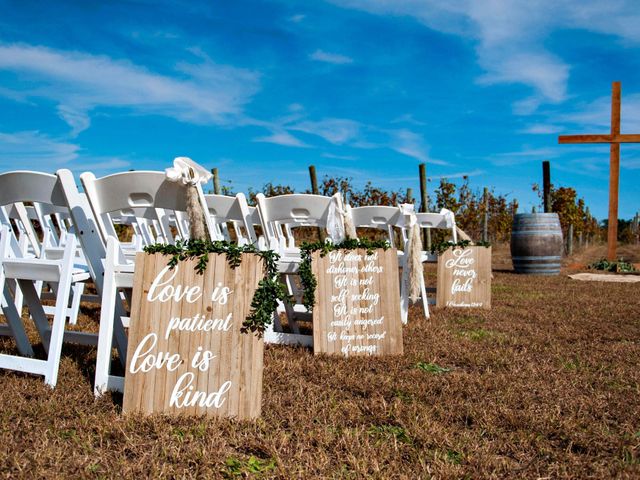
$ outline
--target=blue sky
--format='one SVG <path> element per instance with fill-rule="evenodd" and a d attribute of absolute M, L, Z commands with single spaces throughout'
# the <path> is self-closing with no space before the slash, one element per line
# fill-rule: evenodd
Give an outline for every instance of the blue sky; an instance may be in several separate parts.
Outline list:
<path fill-rule="evenodd" d="M 597 218 L 606 217 L 608 198 L 608 145 L 557 145 L 557 134 L 609 132 L 611 81 L 622 81 L 622 133 L 640 133 L 640 9 L 634 0 L 440 1 L 435 0 L 223 1 L 38 2 L 0 1 L 0 172 L 17 168 L 50 171 L 65 167 L 77 173 L 91 169 L 99 175 L 130 169 L 165 169 L 175 156 L 187 155 L 207 167 L 219 167 L 222 179 L 241 192 L 271 182 L 308 188 L 308 165 L 315 164 L 320 175 L 350 176 L 359 187 L 369 181 L 388 189 L 418 188 L 418 164 L 426 161 L 431 191 L 441 176 L 457 181 L 466 174 L 477 189 L 487 186 L 520 200 L 522 212 L 539 202 L 530 185 L 541 182 L 541 160 L 551 160 L 553 184 L 575 187 Z M 622 145 L 620 216 L 629 219 L 640 207 L 640 145 Z"/>

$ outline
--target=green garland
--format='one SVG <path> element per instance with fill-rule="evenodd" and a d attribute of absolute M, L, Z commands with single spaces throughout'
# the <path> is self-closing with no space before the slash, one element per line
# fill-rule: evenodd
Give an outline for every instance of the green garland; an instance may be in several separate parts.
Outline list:
<path fill-rule="evenodd" d="M 352 250 L 362 248 L 367 250 L 367 254 L 372 254 L 374 249 L 381 248 L 385 250 L 391 247 L 390 243 L 386 240 L 377 240 L 373 241 L 364 239 L 347 239 L 339 243 L 335 244 L 328 242 L 317 242 L 311 243 L 307 242 L 303 242 L 300 247 L 301 255 L 301 262 L 298 271 L 303 289 L 303 305 L 311 312 L 315 304 L 315 290 L 317 286 L 317 281 L 311 267 L 311 258 L 313 252 L 320 251 L 320 257 L 326 256 L 329 252 L 339 250 Z"/>
<path fill-rule="evenodd" d="M 144 247 L 145 252 L 151 254 L 158 253 L 171 256 L 168 264 L 172 269 L 181 261 L 194 258 L 198 259 L 195 269 L 198 274 L 202 274 L 206 271 L 209 253 L 225 254 L 229 265 L 233 270 L 241 264 L 243 253 L 251 253 L 260 256 L 264 263 L 265 271 L 264 278 L 260 280 L 251 303 L 251 311 L 244 321 L 242 329 L 243 333 L 250 331 L 262 335 L 266 326 L 272 322 L 273 314 L 277 307 L 278 301 L 291 302 L 286 292 L 284 285 L 279 282 L 277 263 L 280 255 L 270 250 L 261 251 L 252 245 L 241 246 L 225 241 L 191 240 L 182 241 L 178 240 L 175 245 L 167 244 L 155 244 Z"/>
<path fill-rule="evenodd" d="M 450 248 L 452 247 L 454 248 L 458 247 L 463 249 L 472 244 L 472 242 L 468 240 L 461 240 L 457 242 L 449 241 L 444 241 L 436 243 L 431 245 L 430 253 L 440 255 Z M 490 242 L 479 241 L 474 243 L 473 246 L 482 246 L 486 248 L 491 246 Z"/>

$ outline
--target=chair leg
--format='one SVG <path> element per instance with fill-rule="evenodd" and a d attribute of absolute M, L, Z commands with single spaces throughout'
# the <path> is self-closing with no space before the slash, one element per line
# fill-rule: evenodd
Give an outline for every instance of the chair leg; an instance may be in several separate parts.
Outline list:
<path fill-rule="evenodd" d="M 73 257 L 75 253 L 75 243 L 71 242 L 65 249 L 65 257 L 69 260 L 63 263 L 56 301 L 55 311 L 49 339 L 49 350 L 47 360 L 47 373 L 45 373 L 45 383 L 53 387 L 56 385 L 58 372 L 61 358 L 61 353 L 67 316 L 68 302 L 71 290 L 72 281 Z"/>
<path fill-rule="evenodd" d="M 33 357 L 34 353 L 31 345 L 29 341 L 19 313 L 11 299 L 9 292 L 8 286 L 4 283 L 4 296 L 0 301 L 2 311 L 7 321 L 8 326 L 11 333 L 16 342 L 17 349 L 22 356 Z M 3 276 L 0 272 L 0 277 Z"/>
<path fill-rule="evenodd" d="M 24 295 L 24 300 L 28 308 L 30 316 L 33 320 L 41 340 L 46 353 L 49 354 L 50 338 L 50 334 L 51 328 L 45 312 L 33 281 L 29 280 L 19 279 L 18 284 Z M 60 296 L 58 292 L 56 303 L 57 310 Z M 63 304 L 66 311 L 66 300 Z M 62 288 L 58 287 L 57 291 L 60 292 Z"/>
<path fill-rule="evenodd" d="M 400 285 L 401 291 L 400 299 L 401 303 L 401 319 L 403 324 L 407 324 L 408 320 L 409 298 L 409 273 L 404 261 L 402 263 L 402 273 Z"/>
<path fill-rule="evenodd" d="M 13 281 L 12 284 L 14 292 L 14 299 L 15 307 L 18 312 L 22 312 L 22 308 L 24 303 L 23 298 L 23 294 L 19 287 L 18 286 L 16 281 Z"/>
<path fill-rule="evenodd" d="M 289 326 L 293 333 L 300 334 L 299 327 L 295 318 L 295 312 L 292 304 L 285 303 L 285 309 Z M 284 274 L 285 284 L 287 288 L 287 293 L 295 298 L 295 286 L 292 281 L 292 275 Z"/>
<path fill-rule="evenodd" d="M 108 389 L 108 377 L 109 379 L 114 333 L 114 323 L 116 310 L 115 306 L 118 294 L 114 273 L 108 264 L 105 269 L 100 316 L 100 320 L 98 340 L 94 391 L 95 395 L 99 396 L 105 393 Z"/>
<path fill-rule="evenodd" d="M 76 325 L 79 312 L 80 304 L 85 284 L 82 282 L 78 282 L 73 285 L 72 294 L 72 298 L 71 305 L 68 311 L 69 324 Z"/>
<path fill-rule="evenodd" d="M 34 353 L 31 345 L 28 339 L 21 317 L 22 298 L 20 301 L 20 309 L 16 308 L 15 297 L 11 296 L 8 280 L 12 281 L 14 289 L 16 295 L 21 292 L 17 281 L 11 279 L 7 279 L 2 265 L 0 263 L 0 302 L 0 306 L 5 316 L 10 331 L 16 342 L 18 350 L 22 355 L 26 356 L 33 357 Z M 0 239 L 0 257 L 5 258 L 9 257 L 10 241 L 13 237 L 9 233 L 7 226 L 3 226 L 1 230 Z"/>
<path fill-rule="evenodd" d="M 421 274 L 420 282 L 422 302 L 424 314 L 426 319 L 430 318 L 430 314 L 428 304 L 428 297 L 427 297 L 425 281 L 424 275 L 424 271 L 422 271 Z"/>

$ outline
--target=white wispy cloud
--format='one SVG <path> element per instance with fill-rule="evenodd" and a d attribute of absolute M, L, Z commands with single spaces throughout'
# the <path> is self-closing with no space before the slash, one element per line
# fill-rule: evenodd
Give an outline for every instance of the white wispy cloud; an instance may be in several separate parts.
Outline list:
<path fill-rule="evenodd" d="M 347 56 L 341 54 L 326 52 L 319 49 L 308 56 L 313 60 L 333 64 L 337 65 L 341 65 L 353 63 L 353 59 Z"/>
<path fill-rule="evenodd" d="M 307 148 L 310 146 L 294 136 L 290 133 L 283 129 L 274 130 L 270 135 L 257 137 L 252 140 L 254 142 L 266 143 L 270 143 L 290 147 L 294 147 Z"/>
<path fill-rule="evenodd" d="M 54 170 L 62 167 L 78 158 L 80 148 L 75 144 L 56 140 L 37 131 L 24 131 L 12 133 L 0 133 L 0 170 L 12 170 L 18 167 L 24 169 L 43 169 Z"/>
<path fill-rule="evenodd" d="M 345 160 L 350 161 L 357 160 L 359 157 L 351 155 L 339 155 L 325 152 L 320 156 L 327 158 L 341 160 Z"/>
<path fill-rule="evenodd" d="M 362 137 L 362 123 L 349 119 L 331 118 L 327 118 L 316 121 L 303 121 L 291 124 L 287 126 L 290 130 L 299 131 L 318 136 L 333 144 L 340 145 L 351 143 Z"/>
<path fill-rule="evenodd" d="M 6 171 L 18 169 L 40 171 L 52 173 L 61 168 L 68 168 L 77 173 L 89 170 L 99 173 L 128 169 L 131 165 L 131 161 L 117 157 L 111 157 L 105 156 L 97 157 L 82 155 L 80 146 L 70 142 L 53 138 L 38 131 L 23 131 L 8 133 L 0 132 L 0 171 Z"/>
<path fill-rule="evenodd" d="M 296 147 L 309 147 L 291 132 L 301 132 L 307 135 L 318 137 L 333 145 L 361 149 L 387 148 L 401 154 L 420 161 L 441 165 L 449 165 L 446 161 L 432 158 L 429 154 L 429 146 L 422 135 L 406 128 L 398 129 L 391 129 L 365 124 L 356 120 L 341 118 L 325 118 L 317 120 L 304 119 L 303 114 L 295 114 L 279 119 L 272 124 L 264 123 L 254 123 L 254 125 L 269 129 L 273 133 L 268 136 L 255 138 L 254 141 L 274 143 L 285 146 Z M 331 154 L 323 154 L 329 158 L 340 158 Z M 347 155 L 345 159 L 351 158 Z"/>
<path fill-rule="evenodd" d="M 571 124 L 573 128 L 577 127 L 585 129 L 591 129 L 594 131 L 574 133 L 608 133 L 610 130 L 611 106 L 611 98 L 603 96 L 589 103 L 579 106 L 573 112 L 557 114 L 555 118 L 560 122 L 567 124 Z M 636 133 L 640 132 L 640 94 L 623 95 L 621 103 L 621 132 Z"/>
<path fill-rule="evenodd" d="M 406 129 L 400 129 L 398 130 L 390 130 L 386 132 L 390 135 L 389 148 L 399 153 L 418 160 L 422 162 L 428 162 L 432 164 L 446 165 L 447 162 L 429 157 L 429 147 L 421 135 Z"/>
<path fill-rule="evenodd" d="M 563 132 L 564 128 L 560 126 L 552 124 L 536 123 L 537 124 L 532 124 L 518 131 L 518 133 L 531 134 L 539 135 L 554 134 L 559 134 Z"/>
<path fill-rule="evenodd" d="M 289 17 L 288 20 L 294 23 L 299 23 L 303 21 L 306 17 L 306 15 L 302 14 L 296 14 Z"/>
<path fill-rule="evenodd" d="M 259 76 L 255 72 L 226 65 L 220 65 L 207 58 L 201 58 L 199 63 L 181 63 L 176 66 L 176 75 L 170 76 L 156 73 L 126 60 L 113 59 L 107 56 L 21 44 L 0 45 L 0 69 L 17 72 L 34 86 L 18 92 L 28 98 L 46 98 L 58 103 L 58 114 L 72 127 L 72 134 L 76 135 L 90 125 L 89 114 L 96 107 L 113 107 L 127 109 L 139 113 L 164 115 L 181 121 L 200 124 L 226 124 L 243 113 L 243 107 L 259 89 Z"/>
<path fill-rule="evenodd" d="M 80 133 L 88 128 L 89 128 L 91 121 L 89 117 L 88 112 L 76 109 L 67 105 L 58 105 L 57 110 L 58 114 L 72 129 L 71 134 L 70 132 L 71 137 L 75 137 Z"/>
<path fill-rule="evenodd" d="M 577 0 L 560 2 L 556 0 L 518 1 L 488 1 L 462 0 L 454 2 L 444 2 L 436 0 L 327 0 L 342 7 L 356 9 L 379 15 L 412 17 L 434 30 L 475 40 L 479 66 L 486 72 L 477 79 L 481 84 L 523 84 L 532 87 L 532 94 L 513 105 L 515 113 L 526 114 L 535 111 L 541 103 L 558 103 L 567 99 L 567 84 L 571 66 L 549 51 L 545 43 L 553 32 L 569 29 L 577 29 L 614 36 L 632 44 L 640 43 L 640 11 L 635 0 L 618 0 L 611 2 L 603 2 L 599 0 Z"/>

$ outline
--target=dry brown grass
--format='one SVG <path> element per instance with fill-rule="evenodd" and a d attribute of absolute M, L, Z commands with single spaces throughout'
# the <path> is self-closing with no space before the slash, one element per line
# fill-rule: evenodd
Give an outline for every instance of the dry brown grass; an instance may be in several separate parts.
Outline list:
<path fill-rule="evenodd" d="M 93 399 L 91 385 L 96 352 L 90 348 L 65 346 L 58 387 L 50 391 L 39 378 L 6 371 L 0 372 L 0 475 L 5 478 L 131 478 L 135 477 L 272 478 L 640 478 L 640 306 L 638 285 L 575 282 L 564 277 L 549 278 L 522 276 L 496 270 L 493 287 L 493 309 L 489 312 L 464 310 L 437 311 L 426 321 L 414 307 L 405 334 L 405 355 L 399 358 L 346 359 L 315 357 L 305 349 L 271 346 L 265 352 L 263 417 L 255 423 L 187 418 L 121 416 L 117 398 Z M 4 341 L 1 350 L 11 349 L 10 341 Z"/>

